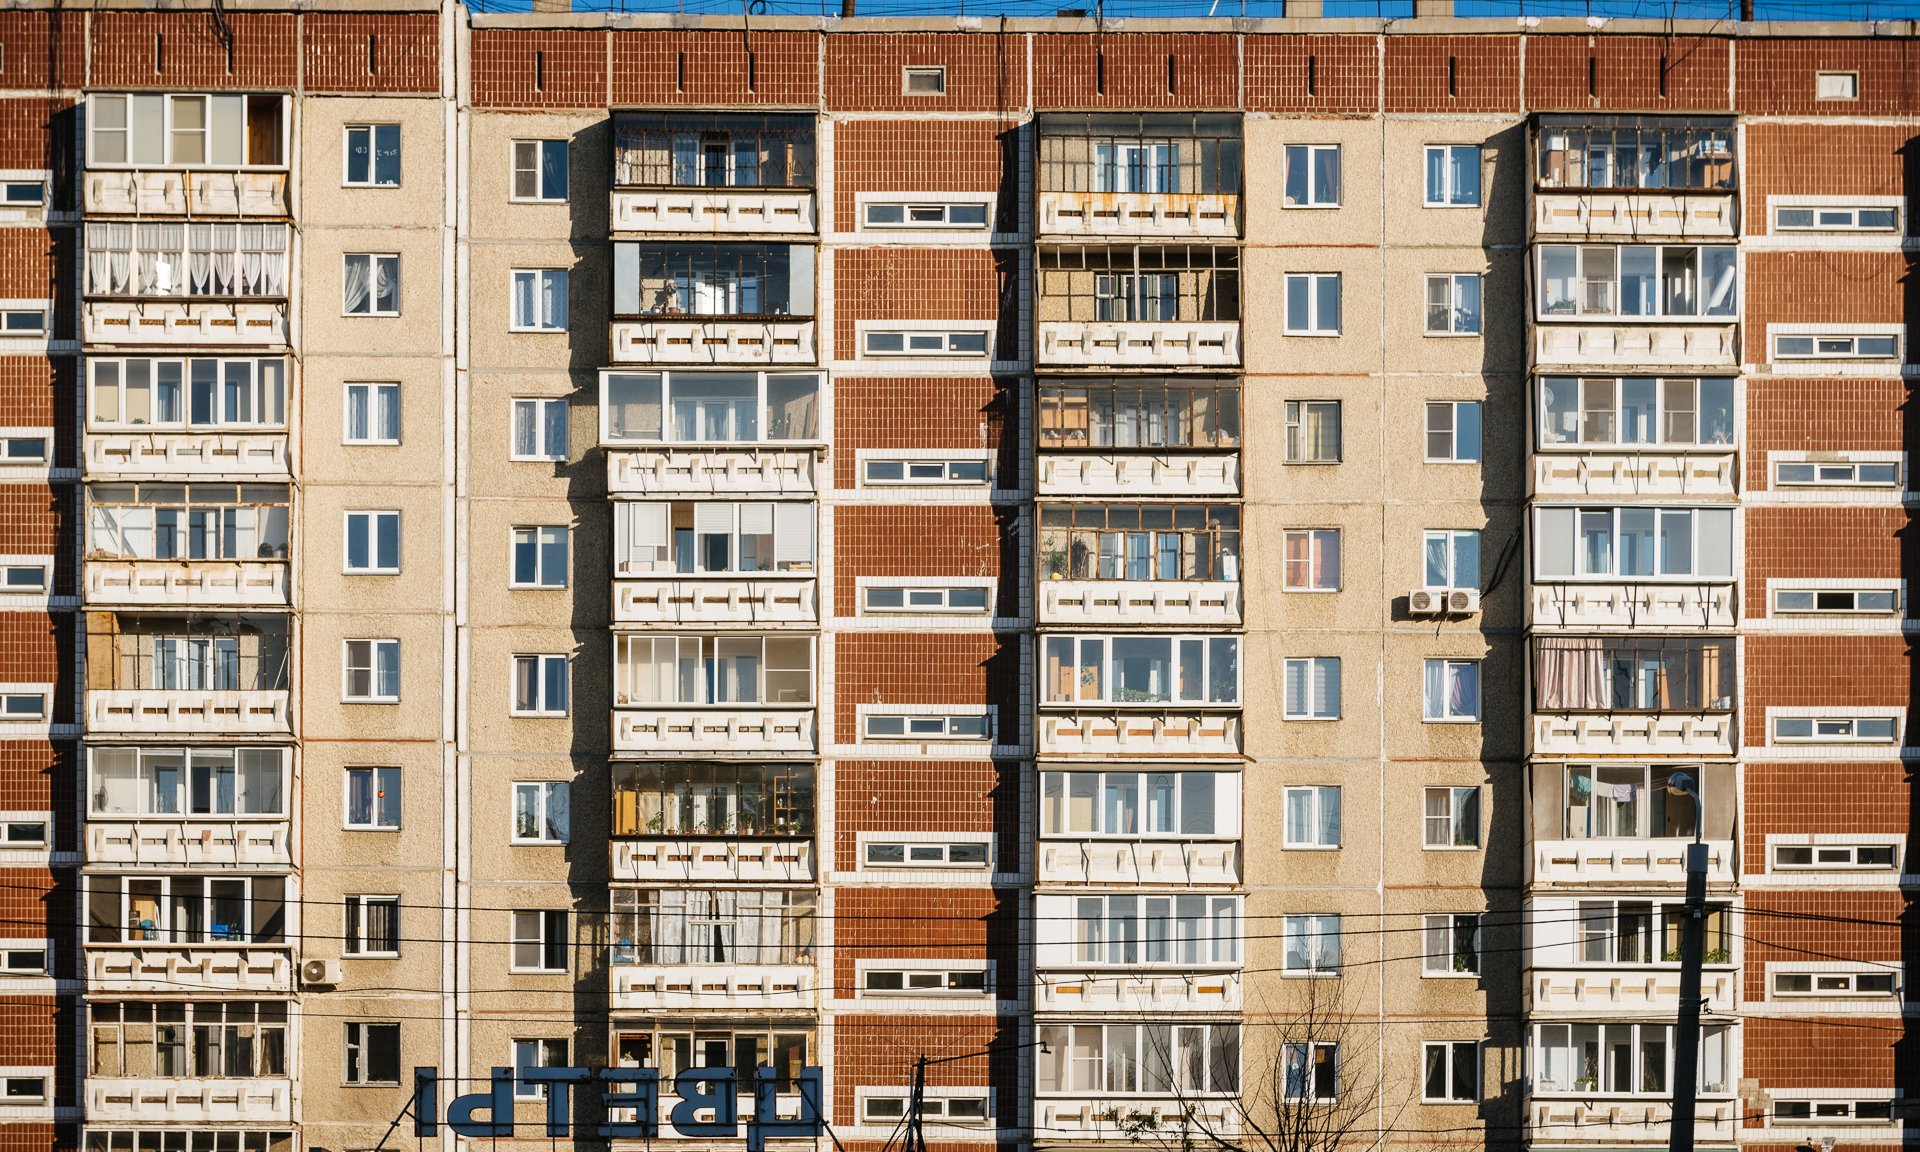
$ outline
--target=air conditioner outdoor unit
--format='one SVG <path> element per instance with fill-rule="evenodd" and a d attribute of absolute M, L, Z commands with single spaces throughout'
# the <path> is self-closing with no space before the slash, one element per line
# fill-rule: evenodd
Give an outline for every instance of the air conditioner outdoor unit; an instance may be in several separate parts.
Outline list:
<path fill-rule="evenodd" d="M 1479 611 L 1480 592 L 1476 589 L 1452 590 L 1446 594 L 1446 611 L 1451 614 L 1473 614 Z"/>
<path fill-rule="evenodd" d="M 301 984 L 308 986 L 331 986 L 339 984 L 342 977 L 342 965 L 339 959 L 308 959 L 301 962 L 299 974 Z"/>
<path fill-rule="evenodd" d="M 1444 609 L 1445 593 L 1424 589 L 1411 590 L 1408 596 L 1409 614 L 1413 616 L 1431 616 L 1440 614 Z"/>

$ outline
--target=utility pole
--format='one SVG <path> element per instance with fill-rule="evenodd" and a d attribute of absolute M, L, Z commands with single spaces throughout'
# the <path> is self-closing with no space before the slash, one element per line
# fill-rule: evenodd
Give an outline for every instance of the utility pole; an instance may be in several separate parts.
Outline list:
<path fill-rule="evenodd" d="M 1694 839 L 1686 852 L 1686 899 L 1683 915 L 1681 949 L 1681 979 L 1675 1040 L 1668 1152 L 1693 1152 L 1694 1146 L 1702 997 L 1701 991 L 1706 909 L 1707 847 L 1703 842 L 1704 807 L 1695 781 L 1685 773 L 1675 773 L 1667 786 L 1670 793 L 1692 796 L 1696 815 Z M 1752 0 L 1743 0 L 1743 6 L 1749 6 Z"/>
<path fill-rule="evenodd" d="M 928 1061 L 923 1052 L 916 1062 L 908 1106 L 908 1118 L 904 1152 L 926 1152 L 923 1115 L 925 1073 Z M 853 0 L 846 0 L 850 5 Z"/>

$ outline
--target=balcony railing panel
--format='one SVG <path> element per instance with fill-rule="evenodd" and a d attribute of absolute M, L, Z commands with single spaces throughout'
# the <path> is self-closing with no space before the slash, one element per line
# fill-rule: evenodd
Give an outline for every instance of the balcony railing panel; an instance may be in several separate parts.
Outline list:
<path fill-rule="evenodd" d="M 1240 487 L 1239 458 L 1234 454 L 1107 455 L 1041 454 L 1036 461 L 1038 491 L 1042 496 L 1133 496 L 1161 498 L 1239 495 Z"/>
<path fill-rule="evenodd" d="M 1554 756 L 1679 756 L 1722 758 L 1733 756 L 1735 749 L 1733 714 L 1615 713 L 1536 715 L 1532 723 L 1530 747 L 1532 754 Z"/>
<path fill-rule="evenodd" d="M 1240 585 L 1236 582 L 1214 581 L 1141 581 L 1049 580 L 1039 583 L 1039 623 L 1072 626 L 1144 625 L 1153 626 L 1204 625 L 1238 625 L 1242 616 Z"/>
<path fill-rule="evenodd" d="M 813 192 L 806 190 L 706 188 L 682 190 L 615 189 L 611 196 L 612 232 L 703 234 L 736 236 L 814 234 L 817 229 Z"/>
<path fill-rule="evenodd" d="M 1592 885 L 1596 888 L 1683 885 L 1686 879 L 1685 860 L 1688 839 L 1592 839 L 1536 840 L 1533 847 L 1532 882 L 1537 885 Z M 1734 877 L 1734 843 L 1729 840 L 1708 841 L 1708 882 L 1712 885 L 1732 884 Z"/>
<path fill-rule="evenodd" d="M 288 566 L 285 562 L 189 561 L 89 559 L 85 567 L 85 601 L 91 606 L 119 608 L 165 607 L 170 608 L 208 608 L 229 607 L 239 609 L 281 608 L 290 606 Z"/>
<path fill-rule="evenodd" d="M 84 210 L 88 215 L 241 217 L 270 219 L 289 217 L 288 174 L 277 171 L 157 170 L 89 169 L 83 179 Z"/>
<path fill-rule="evenodd" d="M 627 964 L 615 963 L 609 970 L 612 1010 L 643 1012 L 705 1010 L 736 1015 L 784 1010 L 811 1010 L 818 1006 L 817 970 L 811 965 L 738 965 L 715 967 Z"/>
<path fill-rule="evenodd" d="M 611 871 L 613 880 L 643 883 L 811 883 L 817 878 L 812 841 L 797 839 L 705 838 L 689 839 L 647 838 L 643 839 L 617 839 L 611 842 Z"/>
<path fill-rule="evenodd" d="M 288 951 L 257 948 L 235 949 L 171 949 L 157 944 L 126 947 L 87 947 L 87 988 L 90 995 L 148 995 L 237 994 L 251 996 L 275 996 L 293 993 L 292 958 Z"/>
<path fill-rule="evenodd" d="M 1242 752 L 1240 719 L 1237 715 L 1172 711 L 1162 713 L 1094 712 L 1079 711 L 1066 714 L 1044 714 L 1037 719 L 1039 751 L 1042 755 L 1089 756 L 1237 756 Z"/>
<path fill-rule="evenodd" d="M 1240 361 L 1240 332 L 1238 322 L 1134 322 L 1104 323 L 1043 321 L 1039 326 L 1039 363 L 1052 367 L 1186 367 L 1217 368 L 1237 366 Z"/>
<path fill-rule="evenodd" d="M 810 753 L 816 749 L 814 711 L 713 707 L 676 709 L 637 706 L 616 711 L 613 718 L 613 745 L 616 752 L 748 755 L 771 753 Z"/>
<path fill-rule="evenodd" d="M 1678 1011 L 1680 999 L 1680 974 L 1677 967 L 1662 969 L 1593 966 L 1573 968 L 1545 968 L 1534 966 L 1527 973 L 1527 1011 L 1558 1016 L 1675 1016 Z M 1726 1014 L 1735 1010 L 1740 973 L 1731 966 L 1719 966 L 1703 971 L 1701 993 L 1704 998 L 1703 1011 L 1712 1014 Z"/>
<path fill-rule="evenodd" d="M 1597 1145 L 1613 1149 L 1625 1144 L 1658 1146 L 1667 1139 L 1671 1128 L 1671 1102 L 1640 1099 L 1611 1100 L 1588 1093 L 1561 1099 L 1545 1099 L 1535 1092 L 1527 1110 L 1529 1135 L 1536 1144 L 1550 1142 L 1556 1146 Z M 1695 1143 L 1731 1144 L 1735 1140 L 1741 1106 L 1736 1099 L 1697 1099 Z"/>
<path fill-rule="evenodd" d="M 676 497 L 723 496 L 767 496 L 812 494 L 815 490 L 813 453 L 809 451 L 660 449 L 636 450 L 608 450 L 608 494 Z"/>
<path fill-rule="evenodd" d="M 1736 496 L 1738 489 L 1738 458 L 1733 452 L 1675 453 L 1666 451 L 1630 452 L 1616 450 L 1604 452 L 1576 451 L 1543 451 L 1533 455 L 1530 494 L 1537 496 L 1695 498 Z"/>
<path fill-rule="evenodd" d="M 87 694 L 87 721 L 90 731 L 143 735 L 224 736 L 290 735 L 290 694 L 286 691 L 199 691 L 143 689 L 139 690 L 90 690 Z"/>
<path fill-rule="evenodd" d="M 1108 1142 L 1121 1146 L 1135 1143 L 1144 1124 L 1149 1130 L 1179 1131 L 1189 1123 L 1203 1131 L 1229 1137 L 1240 1132 L 1240 1108 L 1231 1101 L 1186 1098 L 1178 1096 L 1155 1098 L 1117 1098 L 1101 1095 L 1065 1097 L 1046 1096 L 1035 1100 L 1036 1126 L 1059 1138 Z"/>
<path fill-rule="evenodd" d="M 1238 973 L 1212 972 L 1170 974 L 1073 972 L 1065 968 L 1040 972 L 1035 989 L 1034 1010 L 1042 1012 L 1216 1012 L 1241 1010 L 1243 999 L 1242 981 Z"/>
<path fill-rule="evenodd" d="M 198 819 L 123 821 L 94 818 L 84 823 L 86 863 L 155 866 L 206 866 L 283 867 L 291 866 L 290 827 L 288 820 L 244 820 Z"/>
<path fill-rule="evenodd" d="M 219 347 L 284 347 L 288 342 L 288 309 L 284 302 L 221 300 L 156 300 L 132 301 L 93 299 L 82 304 L 82 338 L 86 343 L 112 346 Z"/>
<path fill-rule="evenodd" d="M 88 432 L 85 438 L 86 470 L 90 475 L 134 479 L 167 477 L 171 478 L 284 479 L 290 476 L 289 438 L 285 433 L 157 432 Z"/>
<path fill-rule="evenodd" d="M 1734 195 L 1688 195 L 1598 190 L 1581 192 L 1536 192 L 1535 200 L 1534 234 L 1543 238 L 1732 240 L 1737 236 L 1737 205 Z"/>
<path fill-rule="evenodd" d="M 1537 630 L 1597 631 L 1692 630 L 1725 631 L 1736 627 L 1740 618 L 1738 587 L 1733 581 L 1702 581 L 1698 583 L 1668 584 L 1634 583 L 1536 582 L 1531 591 L 1529 624 Z"/>
<path fill-rule="evenodd" d="M 810 578 L 768 579 L 751 580 L 735 576 L 673 580 L 645 579 L 616 579 L 614 586 L 614 623 L 621 624 L 741 625 L 817 625 L 816 582 Z"/>
<path fill-rule="evenodd" d="M 89 1123 L 143 1123 L 165 1122 L 175 1124 L 292 1123 L 292 1081 L 284 1078 L 207 1079 L 126 1078 L 89 1076 L 85 1082 L 85 1112 Z"/>
<path fill-rule="evenodd" d="M 1736 368 L 1740 360 L 1734 326 L 1609 324 L 1539 325 L 1535 328 L 1534 358 L 1536 366 L 1564 371 L 1585 368 L 1623 369 L 1676 367 L 1699 370 Z"/>
<path fill-rule="evenodd" d="M 1137 840 L 1079 840 L 1041 839 L 1036 846 L 1038 880 L 1049 883 L 1134 886 L 1173 885 L 1238 885 L 1242 880 L 1241 847 L 1237 841 L 1175 839 L 1162 837 Z"/>

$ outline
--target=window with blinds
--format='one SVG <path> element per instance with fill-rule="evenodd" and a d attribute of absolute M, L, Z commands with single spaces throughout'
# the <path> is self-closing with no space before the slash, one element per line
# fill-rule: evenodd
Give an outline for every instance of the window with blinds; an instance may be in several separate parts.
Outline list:
<path fill-rule="evenodd" d="M 615 520 L 615 571 L 619 576 L 773 573 L 810 574 L 814 571 L 816 540 L 816 509 L 812 503 L 716 502 L 628 502 L 617 505 Z"/>

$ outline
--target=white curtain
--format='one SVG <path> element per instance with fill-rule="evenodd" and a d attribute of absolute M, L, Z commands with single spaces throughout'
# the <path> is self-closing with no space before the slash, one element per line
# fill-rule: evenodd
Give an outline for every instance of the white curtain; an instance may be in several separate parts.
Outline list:
<path fill-rule="evenodd" d="M 135 226 L 135 250 L 138 263 L 132 289 L 135 295 L 179 295 L 185 292 L 184 252 L 186 233 L 185 225 L 178 223 L 141 222 Z"/>
<path fill-rule="evenodd" d="M 346 312 L 350 314 L 368 312 L 370 284 L 369 267 L 373 257 L 349 255 L 344 261 L 344 303 Z"/>
<path fill-rule="evenodd" d="M 745 892 L 723 892 L 715 894 L 727 909 L 733 924 L 733 961 L 749 964 L 778 963 L 780 896 L 775 893 Z"/>
<path fill-rule="evenodd" d="M 213 292 L 219 295 L 228 295 L 243 292 L 242 286 L 236 281 L 236 250 L 238 238 L 237 226 L 232 224 L 217 224 L 212 226 L 209 247 L 212 271 Z"/>
<path fill-rule="evenodd" d="M 375 257 L 371 259 L 374 269 L 375 307 L 381 311 L 396 311 L 398 307 L 399 280 L 397 260 Z"/>
<path fill-rule="evenodd" d="M 213 262 L 214 226 L 209 224 L 189 224 L 186 231 L 188 279 L 186 295 L 212 295 L 218 293 Z"/>

